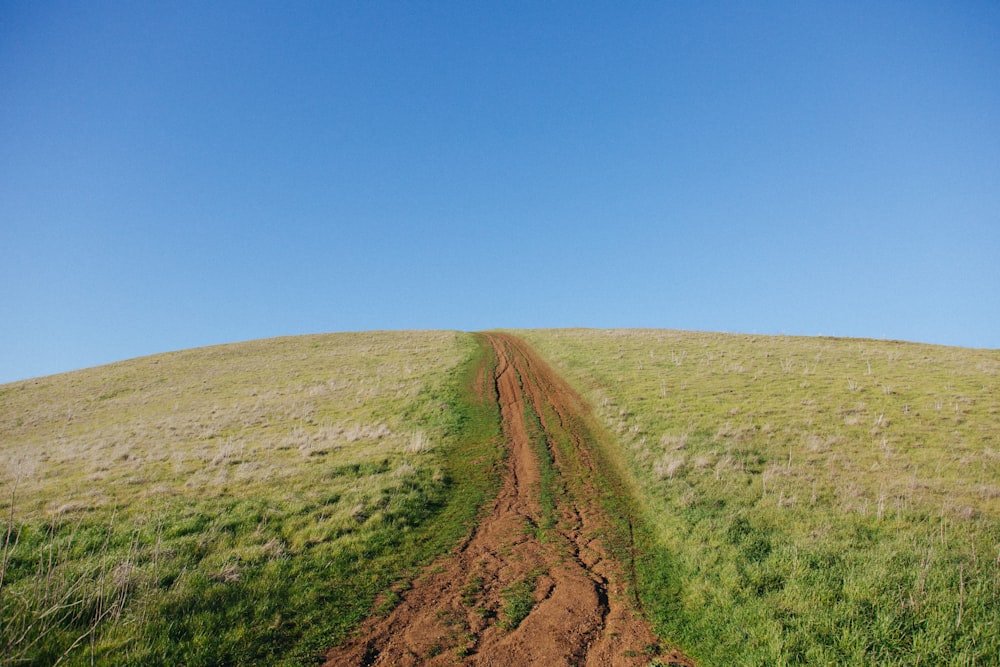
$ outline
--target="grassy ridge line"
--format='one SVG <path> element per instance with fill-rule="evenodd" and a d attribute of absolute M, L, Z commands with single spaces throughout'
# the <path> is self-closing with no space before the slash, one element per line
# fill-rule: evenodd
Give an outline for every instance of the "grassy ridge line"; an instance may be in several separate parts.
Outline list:
<path fill-rule="evenodd" d="M 467 334 L 426 333 L 299 337 L 165 355 L 64 376 L 0 387 L 0 431 L 5 441 L 5 474 L 34 465 L 34 475 L 23 475 L 16 496 L 4 498 L 0 532 L 4 554 L 0 590 L 0 648 L 6 664 L 188 664 L 309 664 L 367 613 L 373 600 L 408 570 L 450 546 L 467 533 L 479 507 L 496 488 L 501 448 L 497 405 L 489 384 L 478 381 L 494 364 L 491 348 Z M 104 469 L 108 451 L 121 453 Z"/>
<path fill-rule="evenodd" d="M 646 608 L 662 636 L 709 664 L 995 664 L 1000 646 L 1000 532 L 997 379 L 1000 369 L 1000 352 L 869 341 L 735 336 L 662 331 L 533 331 L 520 333 L 588 398 L 619 446 L 606 453 L 623 461 L 648 532 L 639 531 L 637 569 Z"/>

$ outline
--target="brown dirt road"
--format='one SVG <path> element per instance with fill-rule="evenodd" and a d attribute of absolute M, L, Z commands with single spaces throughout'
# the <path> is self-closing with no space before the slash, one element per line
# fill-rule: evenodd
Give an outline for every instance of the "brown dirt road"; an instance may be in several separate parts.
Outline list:
<path fill-rule="evenodd" d="M 326 667 L 434 665 L 520 666 L 524 665 L 571 666 L 693 665 L 677 651 L 664 651 L 628 595 L 623 567 L 610 557 L 598 536 L 604 521 L 592 484 L 594 469 L 579 431 L 582 403 L 567 385 L 518 338 L 502 334 L 486 335 L 498 358 L 494 380 L 509 450 L 506 475 L 496 500 L 469 538 L 457 550 L 435 562 L 400 595 L 400 603 L 388 615 L 369 618 L 349 641 L 326 653 Z"/>

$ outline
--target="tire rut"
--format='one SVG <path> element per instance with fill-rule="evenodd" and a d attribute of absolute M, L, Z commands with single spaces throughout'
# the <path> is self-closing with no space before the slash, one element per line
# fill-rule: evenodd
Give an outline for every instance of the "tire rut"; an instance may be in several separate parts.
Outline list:
<path fill-rule="evenodd" d="M 473 665 L 486 667 L 521 665 L 612 666 L 648 665 L 656 659 L 661 664 L 690 665 L 694 664 L 676 651 L 665 652 L 628 595 L 624 569 L 612 559 L 599 539 L 603 517 L 586 473 L 595 470 L 577 428 L 583 405 L 567 385 L 518 338 L 503 334 L 485 334 L 498 359 L 493 377 L 503 422 L 503 434 L 509 450 L 505 479 L 489 512 L 456 550 L 428 567 L 400 597 L 400 602 L 388 615 L 369 618 L 348 641 L 327 651 L 325 666 Z M 543 439 L 557 477 L 545 481 L 531 437 Z M 554 508 L 543 510 L 540 496 L 545 483 L 553 484 Z M 532 433 L 525 414 L 534 414 L 542 433 Z"/>

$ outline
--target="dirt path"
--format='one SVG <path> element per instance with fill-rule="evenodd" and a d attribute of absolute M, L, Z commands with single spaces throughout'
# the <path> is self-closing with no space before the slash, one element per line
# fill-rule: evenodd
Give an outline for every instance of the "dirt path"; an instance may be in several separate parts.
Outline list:
<path fill-rule="evenodd" d="M 499 360 L 494 378 L 509 450 L 505 480 L 492 508 L 463 545 L 428 568 L 401 596 L 401 603 L 386 616 L 369 618 L 350 642 L 332 649 L 326 655 L 328 667 L 368 665 L 480 665 L 484 666 L 563 665 L 622 666 L 660 664 L 691 665 L 681 654 L 662 651 L 655 636 L 628 599 L 622 567 L 610 558 L 597 536 L 602 518 L 586 472 L 593 469 L 575 426 L 582 405 L 567 385 L 518 338 L 492 333 L 487 337 Z"/>

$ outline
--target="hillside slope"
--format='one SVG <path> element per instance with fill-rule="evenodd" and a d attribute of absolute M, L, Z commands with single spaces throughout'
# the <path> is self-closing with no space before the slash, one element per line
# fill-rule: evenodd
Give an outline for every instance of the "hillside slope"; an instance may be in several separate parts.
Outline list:
<path fill-rule="evenodd" d="M 639 567 L 644 602 L 661 635 L 707 665 L 842 664 L 997 664 L 1000 647 L 1000 352 L 880 341 L 723 335 L 668 331 L 518 331 L 594 405 L 604 426 L 618 443 L 618 464 L 631 480 L 651 538 Z"/>
<path fill-rule="evenodd" d="M 6 664 L 308 664 L 341 640 L 372 608 L 384 613 L 401 599 L 392 582 L 414 582 L 416 567 L 467 537 L 484 503 L 498 490 L 505 447 L 497 398 L 483 388 L 498 360 L 486 337 L 450 332 L 399 332 L 296 337 L 177 352 L 0 387 L 0 651 Z M 667 331 L 538 330 L 519 333 L 592 404 L 600 424 L 580 412 L 593 472 L 538 483 L 537 513 L 585 506 L 594 491 L 629 539 L 613 549 L 629 558 L 647 615 L 667 645 L 678 645 L 702 664 L 998 664 L 1000 632 L 1000 353 L 881 341 L 745 336 Z M 545 420 L 566 421 L 562 412 L 535 397 L 552 465 L 580 466 Z"/>
<path fill-rule="evenodd" d="M 464 535 L 495 479 L 492 470 L 498 459 L 496 407 L 474 399 L 471 373 L 483 364 L 486 350 L 473 335 L 450 332 L 378 332 L 273 339 L 159 355 L 87 370 L 0 386 L 0 651 L 4 664 L 158 664 L 300 664 L 310 662 L 366 613 L 373 598 L 407 568 L 450 546 Z"/>

